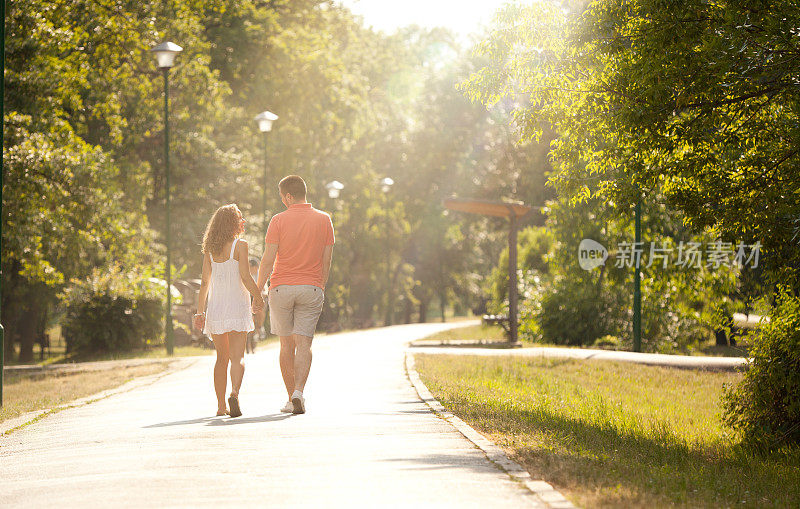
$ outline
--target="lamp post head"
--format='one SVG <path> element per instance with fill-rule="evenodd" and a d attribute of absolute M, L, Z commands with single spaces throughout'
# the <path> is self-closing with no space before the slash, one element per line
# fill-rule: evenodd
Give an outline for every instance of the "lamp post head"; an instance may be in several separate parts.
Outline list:
<path fill-rule="evenodd" d="M 386 177 L 387 178 L 383 178 L 380 182 L 381 186 L 381 189 L 383 193 L 387 193 L 390 191 L 391 187 L 394 183 L 393 179 Z"/>
<path fill-rule="evenodd" d="M 268 111 L 264 111 L 256 116 L 255 119 L 257 121 L 260 132 L 267 132 L 271 131 L 272 123 L 279 118 L 278 116 L 273 113 Z"/>
<path fill-rule="evenodd" d="M 338 198 L 342 189 L 345 187 L 341 182 L 335 180 L 325 185 L 326 190 L 327 188 L 329 198 L 334 199 Z"/>
<path fill-rule="evenodd" d="M 171 42 L 166 41 L 152 48 L 151 50 L 156 56 L 159 68 L 162 69 L 170 69 L 174 64 L 174 60 L 177 54 L 183 50 L 183 48 Z"/>

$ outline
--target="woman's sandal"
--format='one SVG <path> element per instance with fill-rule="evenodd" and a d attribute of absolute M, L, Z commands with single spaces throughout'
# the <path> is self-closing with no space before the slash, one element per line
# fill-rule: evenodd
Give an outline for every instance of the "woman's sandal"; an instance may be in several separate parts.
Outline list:
<path fill-rule="evenodd" d="M 228 402 L 230 410 L 230 417 L 238 417 L 242 415 L 239 404 L 238 397 L 233 395 L 228 398 Z"/>

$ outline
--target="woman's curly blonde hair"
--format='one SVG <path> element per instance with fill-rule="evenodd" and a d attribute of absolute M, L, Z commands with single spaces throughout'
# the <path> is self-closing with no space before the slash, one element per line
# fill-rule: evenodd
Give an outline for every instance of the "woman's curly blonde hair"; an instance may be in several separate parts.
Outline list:
<path fill-rule="evenodd" d="M 202 250 L 203 254 L 207 254 L 222 255 L 222 250 L 226 243 L 231 242 L 243 232 L 243 226 L 240 220 L 242 216 L 241 212 L 236 204 L 228 204 L 218 208 L 212 216 L 206 228 L 203 239 L 202 246 Z"/>

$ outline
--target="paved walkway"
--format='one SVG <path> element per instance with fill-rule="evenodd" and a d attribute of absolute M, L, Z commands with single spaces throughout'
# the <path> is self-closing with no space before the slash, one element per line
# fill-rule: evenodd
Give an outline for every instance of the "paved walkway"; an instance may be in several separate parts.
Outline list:
<path fill-rule="evenodd" d="M 3 507 L 165 506 L 170 507 L 224 506 L 323 507 L 538 507 L 537 498 L 487 460 L 484 454 L 445 421 L 435 416 L 417 395 L 406 376 L 404 361 L 405 343 L 449 327 L 454 324 L 417 324 L 319 337 L 315 342 L 313 367 L 306 393 L 308 413 L 297 417 L 278 413 L 286 397 L 279 374 L 276 347 L 267 347 L 247 359 L 247 371 L 241 397 L 244 416 L 236 419 L 211 417 L 216 408 L 211 377 L 213 358 L 200 358 L 188 368 L 166 375 L 147 385 L 83 406 L 64 410 L 0 438 L 0 497 Z"/>
<path fill-rule="evenodd" d="M 624 362 L 631 362 L 650 365 L 681 368 L 719 370 L 734 370 L 744 367 L 747 362 L 747 358 L 735 357 L 722 357 L 700 356 L 672 355 L 589 349 L 546 347 L 516 348 L 473 348 L 460 346 L 456 347 L 415 346 L 408 349 L 415 354 L 434 354 L 457 355 L 498 356 L 532 357 L 567 358 L 585 360 L 602 360 Z"/>

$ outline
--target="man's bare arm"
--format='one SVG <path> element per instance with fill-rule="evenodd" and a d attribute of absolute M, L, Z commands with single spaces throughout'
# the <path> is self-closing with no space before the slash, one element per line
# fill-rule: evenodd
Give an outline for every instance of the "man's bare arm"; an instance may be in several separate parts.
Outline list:
<path fill-rule="evenodd" d="M 272 271 L 277 253 L 278 249 L 278 244 L 267 244 L 259 266 L 257 286 L 259 291 L 263 292 L 264 286 Z"/>
<path fill-rule="evenodd" d="M 323 286 L 326 286 L 329 276 L 332 258 L 333 245 L 329 245 L 324 248 L 323 254 L 322 267 L 322 280 Z"/>

